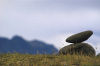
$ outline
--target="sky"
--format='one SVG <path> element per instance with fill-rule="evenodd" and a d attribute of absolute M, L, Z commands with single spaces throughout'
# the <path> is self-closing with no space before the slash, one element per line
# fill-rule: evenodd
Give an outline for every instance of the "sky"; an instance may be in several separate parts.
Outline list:
<path fill-rule="evenodd" d="M 93 46 L 95 48 L 97 48 L 96 51 L 98 54 L 100 51 L 100 0 L 0 0 L 0 37 L 4 37 L 11 38 L 16 35 L 22 36 L 24 38 L 30 41 L 36 39 L 44 41 L 48 43 L 52 44 L 59 49 L 63 47 L 64 46 L 69 45 L 69 43 L 65 42 L 65 39 L 71 35 L 84 31 L 88 30 L 92 30 L 94 33 L 86 42 Z"/>

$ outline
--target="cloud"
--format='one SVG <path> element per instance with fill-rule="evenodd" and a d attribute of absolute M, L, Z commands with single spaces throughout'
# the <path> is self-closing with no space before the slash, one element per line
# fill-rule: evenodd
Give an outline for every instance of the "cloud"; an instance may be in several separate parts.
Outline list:
<path fill-rule="evenodd" d="M 77 3 L 81 2 L 80 3 L 79 5 L 78 3 L 78 6 L 81 5 L 81 3 L 82 3 L 86 3 L 87 1 L 91 3 L 91 4 L 96 3 L 98 3 L 98 0 L 91 0 L 93 1 L 88 0 L 82 1 L 84 0 L 79 1 L 81 0 L 75 0 L 77 1 L 71 0 L 62 0 L 64 1 L 58 0 L 58 2 L 55 0 L 54 1 L 50 0 L 42 0 L 44 1 L 38 0 L 39 1 L 33 0 L 10 0 L 9 2 L 5 0 L 4 2 L 6 2 L 4 6 L 4 9 L 2 9 L 0 21 L 1 27 L 2 32 L 6 33 L 6 29 L 8 29 L 9 31 L 7 32 L 20 32 L 15 34 L 23 33 L 21 31 L 31 32 L 34 31 L 33 33 L 40 33 L 45 34 L 45 31 L 50 32 L 55 32 L 53 33 L 60 32 L 67 32 L 72 31 L 76 32 L 81 30 L 92 29 L 94 30 L 92 31 L 99 31 L 99 26 L 100 22 L 98 21 L 100 21 L 99 16 L 100 18 L 100 12 L 99 8 L 91 8 L 86 6 L 79 8 L 77 8 L 75 7 L 73 9 L 72 6 L 76 6 L 77 6 L 77 5 L 76 5 L 72 3 L 70 3 L 68 2 L 73 2 Z M 63 3 L 65 3 L 68 3 L 70 4 L 66 4 Z M 62 3 L 64 4 L 65 5 L 62 5 Z M 74 30 L 72 29 L 75 28 Z M 70 5 L 71 5 L 72 5 L 71 7 Z M 68 9 L 67 7 L 68 6 Z M 5 27 L 6 25 L 6 28 Z"/>
<path fill-rule="evenodd" d="M 37 38 L 39 36 L 47 36 L 47 38 L 49 34 L 49 36 L 58 34 L 62 33 L 71 32 L 77 32 L 87 30 L 93 30 L 96 34 L 96 31 L 99 31 L 99 23 L 100 25 L 99 19 L 100 21 L 99 16 L 100 16 L 98 11 L 92 10 L 86 10 L 86 12 L 85 12 L 82 10 L 76 10 L 78 11 L 73 11 L 69 12 L 71 11 L 63 12 L 54 12 L 50 11 L 49 13 L 47 12 L 33 12 L 28 14 L 26 13 L 15 12 L 9 11 L 10 12 L 5 15 L 0 23 L 2 24 L 0 30 L 1 30 L 1 34 L 6 35 L 11 35 L 11 36 L 15 34 L 20 34 L 24 36 L 27 35 L 32 35 L 32 37 L 36 37 Z"/>

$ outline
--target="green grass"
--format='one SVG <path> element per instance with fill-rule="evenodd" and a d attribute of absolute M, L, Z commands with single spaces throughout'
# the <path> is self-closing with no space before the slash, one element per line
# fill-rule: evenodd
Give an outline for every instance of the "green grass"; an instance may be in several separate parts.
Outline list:
<path fill-rule="evenodd" d="M 58 55 L 60 56 L 56 55 L 38 55 L 24 54 L 20 54 L 16 53 L 12 54 L 8 53 L 9 54 L 0 54 L 0 66 L 100 66 L 100 57 L 92 57 L 84 56 L 70 55 Z"/>

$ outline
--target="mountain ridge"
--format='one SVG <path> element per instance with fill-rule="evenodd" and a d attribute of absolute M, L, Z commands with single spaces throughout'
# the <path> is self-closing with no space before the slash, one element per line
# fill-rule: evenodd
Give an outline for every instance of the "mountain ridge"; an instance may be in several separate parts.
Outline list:
<path fill-rule="evenodd" d="M 9 53 L 7 52 L 14 53 L 15 52 L 25 54 L 25 53 L 32 54 L 38 54 L 36 53 L 41 54 L 50 54 L 57 53 L 58 52 L 57 48 L 54 47 L 54 46 L 39 40 L 36 40 L 28 41 L 21 37 L 16 35 L 17 36 L 15 36 L 11 39 L 6 38 L 2 37 L 0 37 L 0 53 Z"/>

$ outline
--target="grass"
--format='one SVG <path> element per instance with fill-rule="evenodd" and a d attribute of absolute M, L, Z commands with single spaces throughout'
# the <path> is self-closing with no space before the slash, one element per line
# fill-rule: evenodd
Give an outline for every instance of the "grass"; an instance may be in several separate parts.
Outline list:
<path fill-rule="evenodd" d="M 10 53 L 6 54 L 0 54 L 0 66 L 100 66 L 100 56 L 96 57 L 81 56 L 73 55 L 42 55 L 36 54 L 38 55 L 24 54 L 15 53 L 11 54 Z"/>

